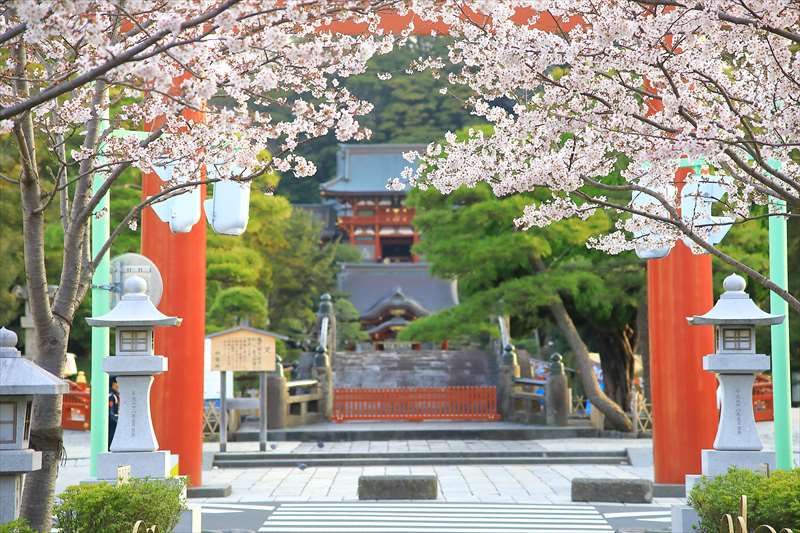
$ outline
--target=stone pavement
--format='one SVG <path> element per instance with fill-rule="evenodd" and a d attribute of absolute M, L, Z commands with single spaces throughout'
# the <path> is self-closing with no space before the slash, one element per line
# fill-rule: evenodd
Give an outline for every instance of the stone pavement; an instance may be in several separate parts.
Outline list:
<path fill-rule="evenodd" d="M 357 501 L 357 480 L 361 474 L 436 474 L 439 480 L 440 500 L 448 502 L 520 502 L 539 503 L 570 502 L 570 480 L 574 477 L 652 478 L 652 467 L 645 462 L 639 465 L 510 465 L 433 466 L 305 467 L 300 463 L 294 468 L 215 468 L 204 471 L 204 485 L 231 483 L 233 494 L 228 497 L 192 501 L 203 502 L 294 501 Z M 464 441 L 442 440 L 410 441 L 358 441 L 327 443 L 320 448 L 317 443 L 275 442 L 275 451 L 283 453 L 296 452 L 334 453 L 365 451 L 463 451 L 622 450 L 629 448 L 641 449 L 646 457 L 652 442 L 648 439 L 601 439 L 597 438 L 526 441 Z M 65 432 L 66 463 L 61 469 L 57 484 L 57 492 L 88 477 L 88 432 Z M 254 451 L 259 448 L 256 442 L 229 443 L 229 451 Z M 205 443 L 209 468 L 211 455 L 218 449 L 218 443 Z"/>
<path fill-rule="evenodd" d="M 633 465 L 473 465 L 431 466 L 307 467 L 300 463 L 296 467 L 211 469 L 211 458 L 218 449 L 218 443 L 204 444 L 207 459 L 203 482 L 208 485 L 227 483 L 232 484 L 233 492 L 230 497 L 192 501 L 205 502 L 294 501 L 351 501 L 357 499 L 357 479 L 361 474 L 425 473 L 438 475 L 441 502 L 493 502 L 564 503 L 570 501 L 570 482 L 573 477 L 653 478 L 651 441 L 647 439 L 583 438 L 527 441 L 412 440 L 390 441 L 357 441 L 326 443 L 320 448 L 317 443 L 283 442 L 274 443 L 276 452 L 319 453 L 409 451 L 507 451 L 629 450 Z M 88 477 L 89 433 L 68 431 L 64 433 L 67 458 L 57 481 L 57 492 Z M 768 422 L 758 423 L 766 449 L 772 448 L 772 424 Z M 229 442 L 229 451 L 258 451 L 257 442 Z M 677 499 L 657 498 L 656 503 L 666 504 L 677 503 Z M 799 411 L 795 409 L 795 430 L 800 429 Z"/>

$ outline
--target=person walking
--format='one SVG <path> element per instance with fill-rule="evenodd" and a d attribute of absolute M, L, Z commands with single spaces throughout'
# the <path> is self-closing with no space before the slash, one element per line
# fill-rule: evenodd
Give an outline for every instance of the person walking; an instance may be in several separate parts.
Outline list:
<path fill-rule="evenodd" d="M 119 416 L 119 404 L 120 400 L 119 387 L 116 377 L 110 377 L 109 388 L 108 407 L 109 405 L 108 422 L 108 443 L 109 451 L 114 436 Z"/>

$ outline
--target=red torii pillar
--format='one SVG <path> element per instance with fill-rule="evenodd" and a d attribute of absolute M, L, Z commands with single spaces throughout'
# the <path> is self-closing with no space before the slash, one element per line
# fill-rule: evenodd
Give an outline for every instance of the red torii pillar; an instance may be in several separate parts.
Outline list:
<path fill-rule="evenodd" d="M 179 473 L 188 477 L 189 486 L 202 485 L 203 409 L 206 275 L 206 222 L 204 217 L 187 233 L 172 233 L 167 223 L 161 221 L 150 207 L 142 212 L 141 252 L 156 264 L 163 278 L 164 293 L 158 309 L 166 314 L 180 317 L 184 320 L 179 328 L 157 328 L 154 333 L 155 352 L 168 358 L 168 371 L 156 376 L 152 389 L 152 418 L 160 449 L 168 450 L 179 455 Z M 160 193 L 163 183 L 155 173 L 145 173 L 142 179 L 142 198 Z M 186 109 L 183 114 L 187 119 L 197 122 L 204 121 L 204 113 Z M 163 118 L 145 126 L 147 130 L 155 129 L 163 123 Z M 201 186 L 201 202 L 205 195 L 205 186 Z"/>
<path fill-rule="evenodd" d="M 711 449 L 715 437 L 718 415 L 715 398 L 716 378 L 702 369 L 702 356 L 714 352 L 714 335 L 711 327 L 690 326 L 685 318 L 704 313 L 713 306 L 712 275 L 711 257 L 707 255 L 695 255 L 679 240 L 667 257 L 647 261 L 648 316 L 650 343 L 650 380 L 653 426 L 654 480 L 661 484 L 684 484 L 686 474 L 701 474 L 701 449 Z M 679 184 L 691 172 L 692 168 L 680 168 L 676 174 L 676 180 Z"/>

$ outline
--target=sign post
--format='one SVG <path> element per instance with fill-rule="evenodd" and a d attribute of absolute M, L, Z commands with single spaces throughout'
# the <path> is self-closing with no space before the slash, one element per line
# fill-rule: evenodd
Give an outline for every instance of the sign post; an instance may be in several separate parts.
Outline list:
<path fill-rule="evenodd" d="M 267 436 L 267 372 L 276 370 L 276 339 L 285 337 L 244 325 L 207 336 L 211 343 L 211 370 L 220 372 L 221 385 L 220 416 L 220 452 L 225 452 L 227 448 L 227 388 L 226 379 L 228 371 L 255 371 L 259 373 L 259 396 L 257 404 L 260 411 L 259 436 L 259 449 L 266 452 Z"/>

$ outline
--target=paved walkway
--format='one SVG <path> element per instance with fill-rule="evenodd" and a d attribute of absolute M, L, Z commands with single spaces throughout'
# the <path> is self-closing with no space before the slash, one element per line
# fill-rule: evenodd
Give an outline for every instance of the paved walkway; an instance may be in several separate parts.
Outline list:
<path fill-rule="evenodd" d="M 208 470 L 203 473 L 203 484 L 231 484 L 233 492 L 229 497 L 192 501 L 203 502 L 259 502 L 344 501 L 357 500 L 357 479 L 363 474 L 436 474 L 439 480 L 440 500 L 444 502 L 498 502 L 565 503 L 570 501 L 570 482 L 573 477 L 653 478 L 649 459 L 651 443 L 650 439 L 562 439 L 531 441 L 467 441 L 455 440 L 361 441 L 321 443 L 276 442 L 274 453 L 320 453 L 410 451 L 478 451 L 511 452 L 517 451 L 622 450 L 629 448 L 640 450 L 634 457 L 644 457 L 637 465 L 498 465 L 436 466 L 306 467 L 301 463 L 294 467 L 258 468 L 211 468 L 211 458 L 218 449 L 218 443 L 205 443 Z M 57 484 L 57 492 L 88 477 L 89 436 L 87 432 L 65 432 L 66 463 L 61 469 Z M 258 451 L 258 444 L 251 442 L 229 443 L 229 451 Z"/>
<path fill-rule="evenodd" d="M 265 501 L 283 502 L 322 501 L 351 501 L 357 499 L 357 480 L 361 474 L 434 473 L 439 477 L 441 502 L 472 502 L 565 503 L 570 501 L 570 482 L 574 477 L 653 478 L 651 441 L 647 439 L 594 439 L 524 440 L 523 441 L 419 440 L 384 441 L 361 441 L 321 443 L 277 442 L 274 449 L 275 453 L 319 453 L 409 451 L 515 451 L 623 450 L 628 449 L 633 465 L 516 465 L 321 467 L 306 467 L 300 463 L 294 467 L 211 469 L 211 459 L 219 444 L 207 442 L 204 447 L 207 459 L 203 482 L 208 485 L 227 483 L 232 484 L 233 494 L 226 498 L 199 501 L 223 503 Z M 67 460 L 61 470 L 57 483 L 57 491 L 88 478 L 89 433 L 85 432 L 65 432 Z M 767 450 L 772 448 L 772 423 L 758 423 Z M 229 451 L 257 451 L 259 444 L 251 442 L 229 443 Z M 676 503 L 677 499 L 656 499 L 657 503 L 665 504 Z M 795 429 L 800 428 L 800 422 L 795 409 Z"/>

